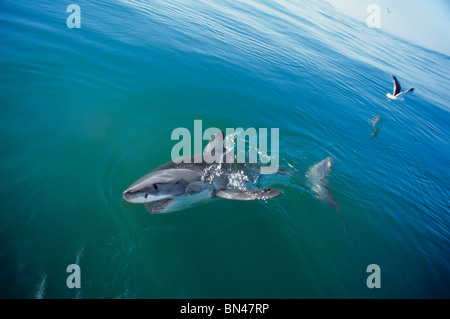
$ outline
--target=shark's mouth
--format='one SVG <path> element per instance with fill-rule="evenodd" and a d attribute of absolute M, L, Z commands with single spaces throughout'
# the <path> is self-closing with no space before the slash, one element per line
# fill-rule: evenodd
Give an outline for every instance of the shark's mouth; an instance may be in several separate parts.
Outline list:
<path fill-rule="evenodd" d="M 166 209 L 167 209 L 170 204 L 175 200 L 171 198 L 165 198 L 167 199 L 163 199 L 149 203 L 145 204 L 146 210 L 153 214 L 157 213 L 161 213 Z"/>

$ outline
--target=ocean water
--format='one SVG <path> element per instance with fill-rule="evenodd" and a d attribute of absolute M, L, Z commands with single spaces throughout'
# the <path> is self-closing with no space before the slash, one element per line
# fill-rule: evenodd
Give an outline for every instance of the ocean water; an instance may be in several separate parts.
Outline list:
<path fill-rule="evenodd" d="M 32 0 L 17 1 L 3 0 L 0 5 L 0 288 L 1 298 L 450 298 L 449 110 L 450 57 L 416 46 L 338 13 L 326 2 L 289 0 L 261 1 L 114 0 L 76 1 L 81 9 L 81 28 L 66 27 L 68 1 Z M 194 120 L 202 120 L 203 128 L 279 128 L 280 166 L 287 174 L 272 176 L 272 186 L 284 190 L 281 196 L 267 201 L 243 202 L 218 199 L 170 214 L 149 214 L 143 207 L 122 201 L 123 190 L 148 171 L 170 160 L 172 131 L 179 126 L 193 130 Z M 305 174 L 309 167 L 331 155 L 335 160 L 329 180 L 339 211 L 333 209 L 311 193 Z M 392 74 L 396 75 L 404 88 L 414 87 L 416 91 L 402 102 L 387 102 L 385 94 L 392 91 Z M 70 263 L 80 265 L 82 287 L 70 289 L 66 283 Z M 381 288 L 367 288 L 370 264 L 379 265 Z M 370 121 L 378 115 L 380 119 L 375 128 Z"/>

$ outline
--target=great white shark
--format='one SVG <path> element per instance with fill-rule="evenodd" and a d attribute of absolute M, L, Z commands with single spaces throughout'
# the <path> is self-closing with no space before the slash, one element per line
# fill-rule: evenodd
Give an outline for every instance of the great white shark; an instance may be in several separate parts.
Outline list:
<path fill-rule="evenodd" d="M 194 156 L 186 156 L 176 163 L 172 161 L 159 167 L 140 178 L 126 189 L 123 193 L 123 199 L 131 203 L 145 204 L 146 209 L 152 213 L 165 213 L 185 208 L 202 201 L 217 197 L 232 200 L 248 201 L 257 200 L 266 200 L 280 195 L 282 191 L 278 189 L 265 188 L 263 189 L 242 187 L 238 188 L 229 187 L 230 183 L 230 177 L 233 173 L 232 164 L 225 163 L 224 159 L 226 152 L 224 145 L 224 133 L 219 131 L 211 137 L 202 154 Z"/>
<path fill-rule="evenodd" d="M 171 161 L 155 169 L 142 177 L 128 187 L 123 193 L 123 199 L 131 203 L 144 204 L 146 209 L 151 213 L 165 213 L 183 209 L 196 204 L 216 197 L 230 200 L 247 201 L 271 199 L 282 194 L 282 190 L 269 188 L 239 187 L 233 187 L 232 182 L 237 173 L 245 181 L 258 179 L 261 175 L 259 167 L 245 167 L 246 170 L 236 169 L 236 164 L 225 163 L 226 148 L 224 146 L 224 133 L 220 131 L 211 137 L 202 154 L 194 156 L 186 156 L 176 163 Z M 310 183 L 311 190 L 321 199 L 337 210 L 339 209 L 328 186 L 328 177 L 334 160 L 333 157 L 329 157 L 310 167 L 306 175 Z"/>

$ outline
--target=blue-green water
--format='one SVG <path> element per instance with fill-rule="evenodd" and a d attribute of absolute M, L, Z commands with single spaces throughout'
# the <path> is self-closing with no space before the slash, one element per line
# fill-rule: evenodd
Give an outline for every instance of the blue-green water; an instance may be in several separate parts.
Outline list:
<path fill-rule="evenodd" d="M 0 6 L 0 200 L 0 297 L 17 298 L 450 298 L 449 179 L 449 144 L 450 58 L 408 43 L 343 16 L 322 1 L 269 1 L 76 1 L 81 9 L 81 28 L 69 29 L 66 24 L 68 1 L 1 1 Z M 280 163 L 290 174 L 278 177 L 275 186 L 285 193 L 266 202 L 238 202 L 219 199 L 175 213 L 150 215 L 143 207 L 122 202 L 122 191 L 149 170 L 169 161 L 172 147 L 171 132 L 179 126 L 193 130 L 194 119 L 202 119 L 204 128 L 280 128 Z M 310 166 L 328 156 L 336 158 L 329 182 L 341 211 L 335 211 L 314 196 L 303 177 Z M 388 102 L 384 95 L 392 90 L 392 73 L 398 77 L 404 88 L 414 87 L 416 91 L 403 102 Z M 80 264 L 81 289 L 69 289 L 66 284 L 68 264 Z M 381 288 L 369 289 L 366 284 L 368 264 L 379 264 Z M 370 122 L 378 113 L 381 118 L 376 135 Z"/>

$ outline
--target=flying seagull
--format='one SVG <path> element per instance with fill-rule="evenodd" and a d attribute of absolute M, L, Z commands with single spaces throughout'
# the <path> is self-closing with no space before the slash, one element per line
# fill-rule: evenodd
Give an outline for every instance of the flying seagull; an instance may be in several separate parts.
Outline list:
<path fill-rule="evenodd" d="M 394 100 L 400 100 L 404 101 L 404 96 L 413 92 L 414 90 L 414 88 L 410 88 L 410 89 L 404 92 L 399 92 L 401 91 L 401 87 L 396 77 L 394 76 L 393 75 L 394 87 L 393 94 L 387 93 L 386 95 L 389 101 Z"/>

